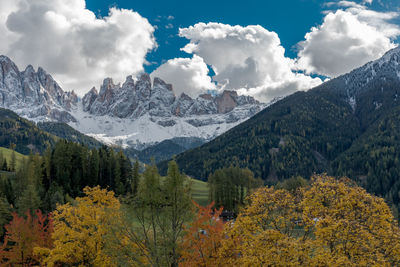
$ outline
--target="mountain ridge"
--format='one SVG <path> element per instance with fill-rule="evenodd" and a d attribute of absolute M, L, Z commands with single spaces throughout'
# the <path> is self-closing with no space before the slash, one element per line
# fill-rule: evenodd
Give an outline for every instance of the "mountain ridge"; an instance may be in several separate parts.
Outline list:
<path fill-rule="evenodd" d="M 171 85 L 156 77 L 152 82 L 149 75 L 144 73 L 135 78 L 128 76 L 125 82 L 121 84 L 115 84 L 111 78 L 105 78 L 99 90 L 94 87 L 85 94 L 81 100 L 74 92 L 64 92 L 54 79 L 40 66 L 37 71 L 29 64 L 24 71 L 19 71 L 17 66 L 7 56 L 0 56 L 0 106 L 15 111 L 20 115 L 36 122 L 45 121 L 64 122 L 81 132 L 108 144 L 141 149 L 177 137 L 200 138 L 205 141 L 213 139 L 221 133 L 247 119 L 263 109 L 265 105 L 248 96 L 239 96 L 235 91 L 224 91 L 219 95 L 203 94 L 194 99 L 182 93 L 178 98 L 174 93 Z"/>
<path fill-rule="evenodd" d="M 385 54 L 382 58 L 371 62 L 346 74 L 326 82 L 306 92 L 298 92 L 284 98 L 269 106 L 245 122 L 233 128 L 210 142 L 192 150 L 182 153 L 176 157 L 178 163 L 188 174 L 199 178 L 206 179 L 210 171 L 231 164 L 235 164 L 252 169 L 259 176 L 267 180 L 283 179 L 284 176 L 301 175 L 308 177 L 315 171 L 328 171 L 329 167 L 320 169 L 319 161 L 324 158 L 330 162 L 350 148 L 355 141 L 367 131 L 369 127 L 378 122 L 399 106 L 400 84 L 400 48 L 395 48 Z M 307 166 L 308 170 L 296 172 L 296 166 Z M 300 148 L 308 152 L 296 154 Z M 291 161 L 291 165 L 281 163 L 285 160 Z M 282 172 L 284 168 L 294 171 Z M 281 151 L 288 151 L 285 156 Z"/>

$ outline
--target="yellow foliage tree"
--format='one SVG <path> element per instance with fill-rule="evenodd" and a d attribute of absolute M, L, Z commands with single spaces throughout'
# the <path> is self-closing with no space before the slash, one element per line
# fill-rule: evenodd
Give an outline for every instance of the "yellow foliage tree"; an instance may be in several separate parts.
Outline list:
<path fill-rule="evenodd" d="M 35 248 L 35 252 L 43 257 L 43 263 L 47 266 L 55 266 L 63 264 L 71 266 L 115 266 L 112 260 L 105 251 L 106 236 L 114 223 L 119 223 L 121 217 L 120 210 L 120 202 L 115 198 L 114 193 L 101 188 L 98 186 L 93 188 L 86 187 L 84 190 L 86 196 L 81 198 L 76 198 L 76 205 L 67 204 L 59 206 L 53 214 L 54 226 L 54 231 L 52 235 L 54 242 L 54 249 Z"/>
<path fill-rule="evenodd" d="M 347 179 L 336 180 L 327 176 L 315 176 L 311 187 L 301 189 L 293 193 L 287 191 L 283 189 L 265 188 L 260 189 L 249 198 L 250 205 L 246 207 L 226 233 L 227 238 L 223 242 L 218 254 L 219 266 L 400 266 L 400 231 L 393 217 L 389 208 L 383 199 L 370 195 L 363 189 L 354 185 Z"/>

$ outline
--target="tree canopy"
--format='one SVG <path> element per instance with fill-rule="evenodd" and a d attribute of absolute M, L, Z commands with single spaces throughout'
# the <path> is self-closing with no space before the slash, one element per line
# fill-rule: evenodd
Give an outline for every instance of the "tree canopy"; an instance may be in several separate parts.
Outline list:
<path fill-rule="evenodd" d="M 363 189 L 355 185 L 347 179 L 338 180 L 327 176 L 315 176 L 313 180 L 312 186 L 299 189 L 295 194 L 283 189 L 275 189 L 271 187 L 262 188 L 249 197 L 250 204 L 240 213 L 236 221 L 226 232 L 227 238 L 222 241 L 222 247 L 219 251 L 219 266 L 398 266 L 400 262 L 400 230 L 388 206 L 383 199 L 369 194 Z"/>

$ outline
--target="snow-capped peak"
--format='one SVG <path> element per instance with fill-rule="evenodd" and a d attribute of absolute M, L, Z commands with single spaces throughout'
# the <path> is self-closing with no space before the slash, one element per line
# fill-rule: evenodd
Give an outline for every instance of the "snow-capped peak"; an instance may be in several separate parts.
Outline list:
<path fill-rule="evenodd" d="M 205 139 L 210 139 L 220 134 L 260 111 L 265 106 L 251 97 L 239 96 L 234 92 L 226 91 L 219 95 L 204 94 L 194 99 L 185 94 L 176 97 L 172 85 L 165 83 L 161 78 L 154 78 L 153 83 L 148 74 L 142 73 L 135 78 L 128 76 L 123 84 L 114 84 L 112 78 L 105 78 L 98 91 L 94 86 L 80 101 L 74 92 L 64 92 L 54 79 L 40 66 L 37 71 L 29 64 L 24 71 L 20 72 L 15 64 L 7 56 L 0 56 L 0 106 L 14 110 L 19 114 L 29 119 L 36 121 L 48 120 L 66 122 L 83 133 L 94 136 L 100 140 L 110 144 L 119 144 L 125 146 L 145 147 L 150 144 L 177 137 L 195 137 Z"/>

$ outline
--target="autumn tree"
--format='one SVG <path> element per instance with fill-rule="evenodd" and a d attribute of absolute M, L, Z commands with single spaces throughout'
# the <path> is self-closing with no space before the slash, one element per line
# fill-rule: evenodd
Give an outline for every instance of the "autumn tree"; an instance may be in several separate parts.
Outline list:
<path fill-rule="evenodd" d="M 235 222 L 226 232 L 227 238 L 223 240 L 218 259 L 219 266 L 398 266 L 400 262 L 400 231 L 389 208 L 383 199 L 370 195 L 363 189 L 353 184 L 347 179 L 336 180 L 332 177 L 322 176 L 315 176 L 311 187 L 304 187 L 292 193 L 284 189 L 262 188 L 250 196 L 249 200 L 251 204 L 244 209 Z"/>
<path fill-rule="evenodd" d="M 312 232 L 315 237 L 313 244 L 314 252 L 313 263 L 317 265 L 323 264 L 327 265 L 354 266 L 398 266 L 400 262 L 400 229 L 395 221 L 390 209 L 383 199 L 369 194 L 362 188 L 355 185 L 348 179 L 344 178 L 338 181 L 330 177 L 317 177 L 312 187 L 304 193 L 302 204 L 302 218 L 306 232 Z"/>
<path fill-rule="evenodd" d="M 181 261 L 178 266 L 187 267 L 197 266 L 206 267 L 217 266 L 217 253 L 224 235 L 224 222 L 220 218 L 223 208 L 223 206 L 216 210 L 213 209 L 214 203 L 209 204 L 208 206 L 204 207 L 194 202 L 194 204 L 197 208 L 197 213 L 195 218 L 188 228 L 181 246 L 182 250 Z"/>
<path fill-rule="evenodd" d="M 5 225 L 6 233 L 3 244 L 0 248 L 0 263 L 4 266 L 29 266 L 40 263 L 40 260 L 38 256 L 34 254 L 34 247 L 38 246 L 50 249 L 52 246 L 51 234 L 53 230 L 53 224 L 50 216 L 43 215 L 41 211 L 37 210 L 33 216 L 28 210 L 23 218 L 16 213 L 12 214 L 13 218 L 9 225 Z"/>
<path fill-rule="evenodd" d="M 77 266 L 115 266 L 110 257 L 104 252 L 105 242 L 105 237 L 114 223 L 119 222 L 120 214 L 120 203 L 115 197 L 113 192 L 102 189 L 98 186 L 93 188 L 85 187 L 84 192 L 86 196 L 80 198 L 76 198 L 76 204 L 72 205 L 69 203 L 58 207 L 53 213 L 54 223 L 54 232 L 51 237 L 54 241 L 54 248 L 50 249 L 37 248 L 35 252 L 43 257 L 43 262 L 49 266 L 53 266 L 57 264 L 61 264 Z"/>

